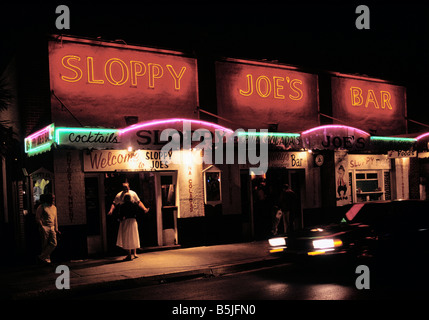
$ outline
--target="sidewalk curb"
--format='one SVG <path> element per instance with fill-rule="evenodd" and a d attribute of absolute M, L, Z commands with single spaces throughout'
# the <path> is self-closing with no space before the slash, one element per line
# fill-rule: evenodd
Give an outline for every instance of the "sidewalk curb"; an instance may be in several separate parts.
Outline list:
<path fill-rule="evenodd" d="M 89 283 L 74 285 L 71 283 L 71 288 L 62 290 L 57 289 L 54 282 L 49 288 L 32 291 L 13 294 L 8 298 L 11 300 L 25 300 L 48 299 L 71 299 L 88 294 L 95 294 L 108 291 L 122 290 L 174 282 L 182 281 L 191 279 L 202 278 L 216 277 L 265 267 L 269 267 L 283 264 L 290 265 L 280 258 L 274 257 L 268 257 L 261 259 L 249 260 L 236 263 L 198 268 L 189 270 L 150 276 L 140 276 L 127 278 L 117 279 L 119 277 L 112 275 L 106 277 L 111 279 Z"/>

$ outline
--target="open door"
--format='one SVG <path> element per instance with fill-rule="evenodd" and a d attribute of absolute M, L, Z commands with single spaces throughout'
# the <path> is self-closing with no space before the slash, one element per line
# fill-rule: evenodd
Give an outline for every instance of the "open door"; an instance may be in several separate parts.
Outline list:
<path fill-rule="evenodd" d="M 157 172 L 157 196 L 158 208 L 157 212 L 158 230 L 158 245 L 163 246 L 170 246 L 178 244 L 177 227 L 177 214 L 178 210 L 177 203 L 177 172 Z"/>

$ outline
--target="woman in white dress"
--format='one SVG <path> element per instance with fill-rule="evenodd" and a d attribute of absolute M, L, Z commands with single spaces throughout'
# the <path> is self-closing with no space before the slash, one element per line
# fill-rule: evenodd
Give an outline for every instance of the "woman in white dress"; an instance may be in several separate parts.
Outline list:
<path fill-rule="evenodd" d="M 123 248 L 128 251 L 128 256 L 123 260 L 128 261 L 132 260 L 132 257 L 137 258 L 136 249 L 140 247 L 138 228 L 136 217 L 140 208 L 146 213 L 149 211 L 140 200 L 138 196 L 134 191 L 130 190 L 129 184 L 126 181 L 123 185 L 123 190 L 117 194 L 107 215 L 112 215 L 115 209 L 119 209 L 120 223 L 116 245 Z"/>
<path fill-rule="evenodd" d="M 120 205 L 119 209 L 120 223 L 116 245 L 128 251 L 128 256 L 123 260 L 130 261 L 134 258 L 138 258 L 136 253 L 136 249 L 140 247 L 140 243 L 137 220 L 136 219 L 139 209 L 138 204 L 131 202 L 131 197 L 128 193 L 124 197 L 124 203 Z"/>

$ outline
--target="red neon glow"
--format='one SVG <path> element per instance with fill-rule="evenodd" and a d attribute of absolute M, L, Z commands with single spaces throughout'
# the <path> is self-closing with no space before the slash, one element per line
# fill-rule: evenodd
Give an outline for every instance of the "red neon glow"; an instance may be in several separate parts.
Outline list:
<path fill-rule="evenodd" d="M 380 99 L 378 99 L 373 89 L 368 89 L 365 95 L 360 87 L 350 87 L 351 95 L 351 102 L 352 106 L 357 106 L 355 107 L 363 106 L 367 108 L 371 106 L 377 109 L 385 109 L 392 110 L 391 99 L 392 99 L 391 95 L 389 91 L 380 91 Z"/>
<path fill-rule="evenodd" d="M 341 129 L 352 130 L 356 131 L 361 134 L 364 135 L 370 136 L 371 135 L 367 132 L 353 127 L 341 125 L 324 125 L 322 126 L 316 127 L 302 132 L 302 135 L 304 135 L 317 131 L 327 129 Z"/>
<path fill-rule="evenodd" d="M 342 120 L 347 123 L 352 123 L 357 127 L 369 132 L 374 131 L 378 135 L 393 135 L 405 133 L 405 105 L 405 88 L 380 81 L 362 80 L 365 78 L 336 77 L 332 77 L 332 116 Z"/>
<path fill-rule="evenodd" d="M 222 126 L 213 123 L 200 120 L 187 119 L 177 118 L 171 118 L 173 119 L 169 119 L 155 120 L 146 122 L 133 125 L 130 126 L 120 130 L 118 133 L 123 134 L 130 131 L 144 128 L 156 125 L 165 125 L 170 123 L 181 122 L 189 122 L 193 124 L 205 126 L 224 131 L 229 133 L 233 133 L 233 131 L 232 130 Z"/>
<path fill-rule="evenodd" d="M 188 67 L 182 65 L 174 66 L 170 64 L 149 63 L 145 64 L 144 62 L 127 59 L 122 59 L 114 57 L 107 60 L 91 56 L 86 57 L 86 60 L 82 55 L 66 55 L 61 58 L 62 70 L 60 77 L 62 81 L 71 83 L 80 82 L 87 84 L 95 84 L 99 85 L 110 84 L 114 86 L 122 86 L 126 84 L 136 87 L 139 86 L 154 89 L 156 85 L 161 86 L 174 87 L 175 90 L 180 90 L 183 78 Z M 146 80 L 137 78 L 147 75 Z M 94 78 L 97 73 L 98 77 Z M 164 79 L 162 81 L 156 79 Z"/>
<path fill-rule="evenodd" d="M 196 59 L 125 45 L 115 47 L 103 42 L 95 42 L 90 45 L 75 38 L 74 42 L 65 41 L 59 42 L 51 41 L 49 45 L 50 81 L 51 89 L 68 107 L 72 113 L 79 113 L 79 119 L 81 123 L 90 124 L 94 126 L 113 127 L 121 126 L 126 115 L 137 116 L 141 119 L 158 119 L 167 117 L 172 109 L 177 110 L 175 114 L 179 117 L 188 118 L 194 117 L 195 106 L 198 105 L 197 76 L 197 66 Z M 58 103 L 53 97 L 52 102 L 53 120 L 57 125 L 68 126 L 73 125 L 68 117 L 57 108 Z"/>
<path fill-rule="evenodd" d="M 217 96 L 219 116 L 226 118 L 246 128 L 268 129 L 268 124 L 278 123 L 278 132 L 295 132 L 305 127 L 311 127 L 318 124 L 317 75 L 302 72 L 274 64 L 256 64 L 252 62 L 246 64 L 240 61 L 240 63 L 224 62 L 216 62 L 216 68 Z"/>

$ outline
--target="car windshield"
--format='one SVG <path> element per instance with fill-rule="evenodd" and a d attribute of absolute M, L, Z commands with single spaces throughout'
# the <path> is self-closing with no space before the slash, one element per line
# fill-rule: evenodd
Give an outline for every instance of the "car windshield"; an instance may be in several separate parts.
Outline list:
<path fill-rule="evenodd" d="M 348 211 L 346 212 L 345 217 L 348 221 L 353 223 L 376 224 L 386 220 L 393 219 L 394 217 L 394 211 L 391 203 L 387 202 L 367 202 L 365 203 L 360 203 L 352 205 Z"/>

